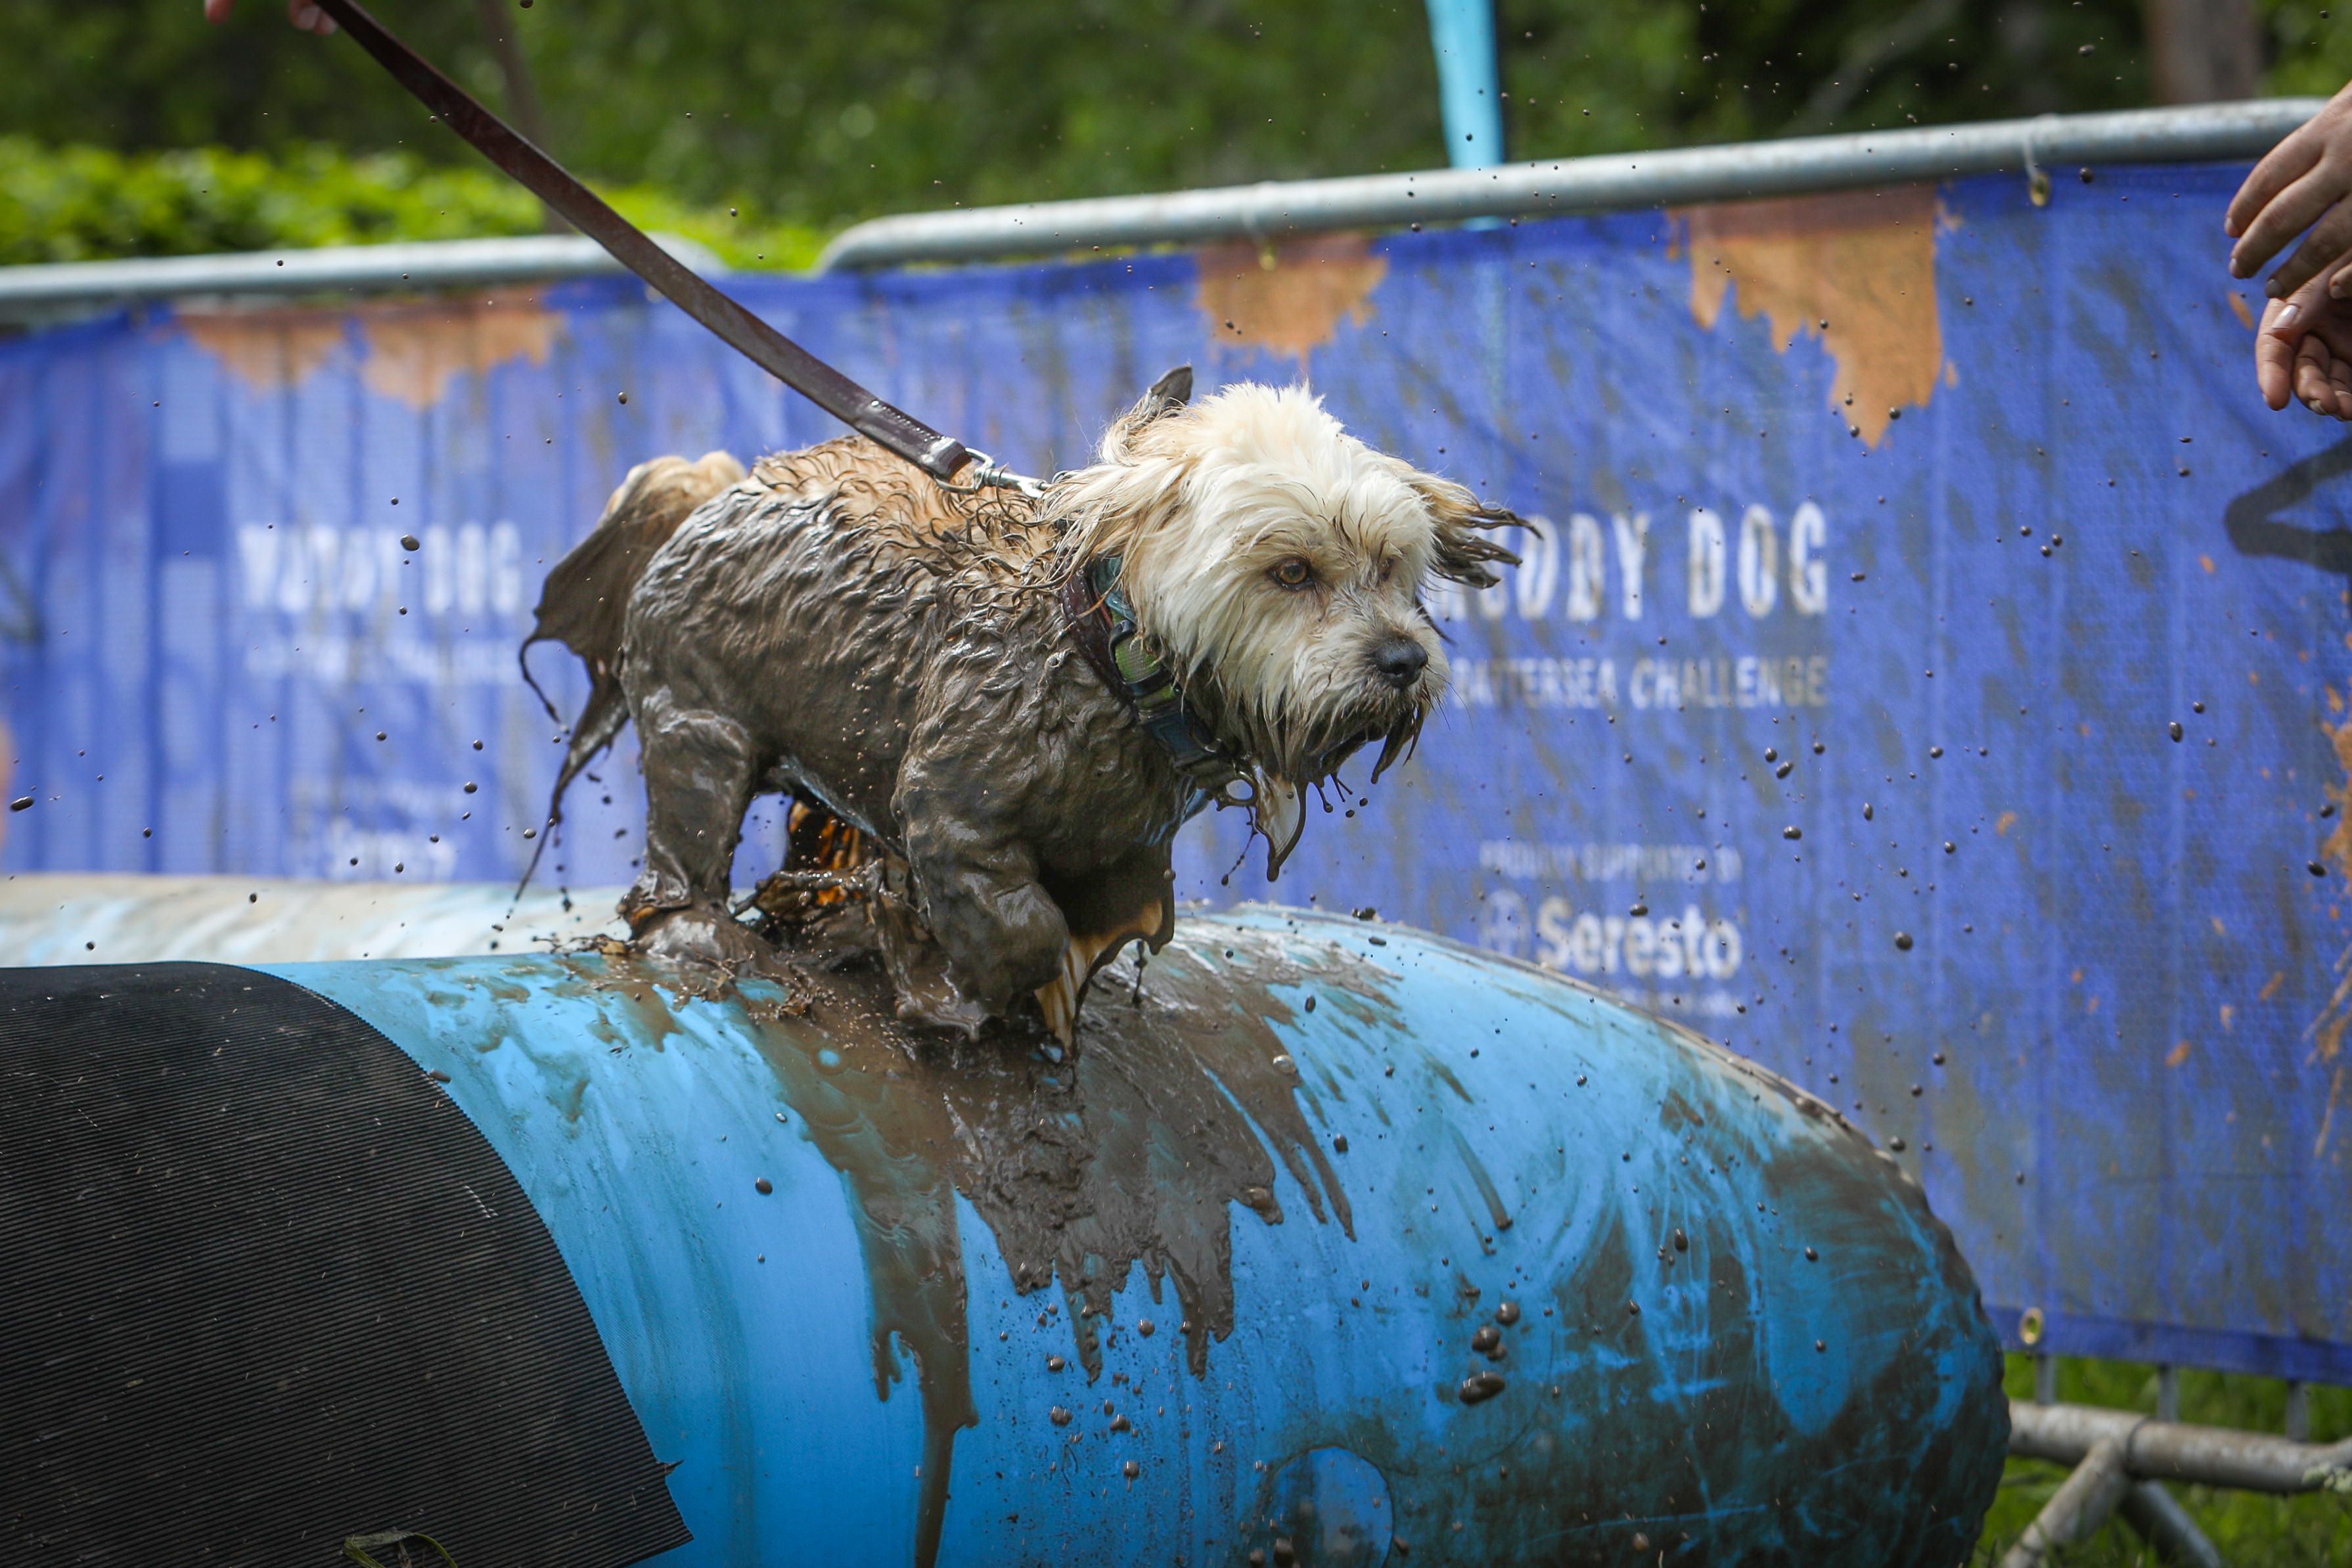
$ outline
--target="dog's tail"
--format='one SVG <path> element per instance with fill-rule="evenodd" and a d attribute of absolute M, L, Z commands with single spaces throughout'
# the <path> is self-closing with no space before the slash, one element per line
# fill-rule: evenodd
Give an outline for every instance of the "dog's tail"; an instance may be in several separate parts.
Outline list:
<path fill-rule="evenodd" d="M 620 679 L 626 605 L 648 562 L 688 516 L 711 497 L 745 478 L 744 466 L 728 453 L 713 451 L 694 463 L 671 455 L 636 465 L 613 493 L 593 531 L 552 568 L 546 578 L 532 632 L 518 651 L 524 678 L 556 723 L 563 720 L 530 672 L 527 655 L 532 644 L 558 641 L 581 658 L 591 679 L 590 695 L 576 721 L 537 847 L 521 881 L 525 888 L 561 819 L 562 802 L 571 783 L 616 737 L 628 716 Z"/>

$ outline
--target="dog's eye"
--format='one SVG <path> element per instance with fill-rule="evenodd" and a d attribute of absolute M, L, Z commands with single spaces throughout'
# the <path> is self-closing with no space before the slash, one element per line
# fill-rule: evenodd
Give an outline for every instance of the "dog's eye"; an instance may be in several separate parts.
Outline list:
<path fill-rule="evenodd" d="M 1286 589 L 1298 590 L 1310 586 L 1314 580 L 1312 566 L 1304 559 L 1294 557 L 1284 559 L 1272 568 L 1270 575 L 1277 584 Z"/>

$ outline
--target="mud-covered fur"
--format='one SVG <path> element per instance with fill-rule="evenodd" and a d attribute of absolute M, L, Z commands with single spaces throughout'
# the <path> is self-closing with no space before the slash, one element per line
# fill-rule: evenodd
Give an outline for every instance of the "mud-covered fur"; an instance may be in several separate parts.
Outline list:
<path fill-rule="evenodd" d="M 721 957 L 754 939 L 727 911 L 730 873 L 743 815 L 755 794 L 780 790 L 819 804 L 904 857 L 918 929 L 901 936 L 936 950 L 929 970 L 898 955 L 903 1013 L 970 1030 L 1033 993 L 1066 1038 L 1092 968 L 1127 940 L 1164 943 L 1172 926 L 1171 841 L 1198 795 L 1080 651 L 1068 628 L 1062 580 L 1113 555 L 1139 623 L 1217 737 L 1276 800 L 1327 776 L 1365 742 L 1408 745 L 1444 687 L 1444 651 L 1419 598 L 1432 574 L 1484 586 L 1505 552 L 1479 531 L 1509 516 L 1348 436 L 1306 392 L 1243 385 L 1188 404 L 1189 372 L 1173 372 L 1108 433 L 1096 465 L 1058 479 L 1040 503 L 1001 490 L 959 496 L 860 437 L 768 457 L 733 484 L 723 462 L 665 459 L 634 472 L 592 537 L 550 575 L 539 634 L 562 636 L 599 675 L 611 671 L 640 734 L 648 800 L 645 870 L 622 907 L 640 938 L 656 950 Z M 550 611 L 620 591 L 612 561 L 636 554 L 617 647 L 550 630 Z M 617 717 L 578 728 L 566 779 L 617 732 Z M 666 536 L 648 557 L 597 541 Z"/>

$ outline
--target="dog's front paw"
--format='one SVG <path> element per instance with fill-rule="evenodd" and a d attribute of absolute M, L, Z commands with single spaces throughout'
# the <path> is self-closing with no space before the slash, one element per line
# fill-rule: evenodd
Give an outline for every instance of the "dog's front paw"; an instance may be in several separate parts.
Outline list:
<path fill-rule="evenodd" d="M 986 1009 L 949 985 L 921 987 L 912 991 L 902 988 L 897 1005 L 898 1015 L 902 1020 L 940 1029 L 961 1031 L 968 1039 L 977 1039 L 991 1015 Z"/>
<path fill-rule="evenodd" d="M 661 913 L 646 922 L 635 934 L 635 946 L 642 955 L 661 961 L 734 967 L 753 965 L 772 954 L 766 943 L 750 928 L 721 911 L 702 907 L 691 907 Z"/>

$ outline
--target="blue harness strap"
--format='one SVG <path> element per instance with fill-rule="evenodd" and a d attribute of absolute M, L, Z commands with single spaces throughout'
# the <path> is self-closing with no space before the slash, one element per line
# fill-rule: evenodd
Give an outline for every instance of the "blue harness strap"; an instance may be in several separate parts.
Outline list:
<path fill-rule="evenodd" d="M 1066 608 L 1075 638 L 1106 685 L 1118 694 L 1194 788 L 1184 812 L 1187 818 L 1202 809 L 1224 787 L 1247 775 L 1185 702 L 1179 684 L 1151 652 L 1121 585 L 1119 558 L 1110 557 L 1094 562 L 1065 581 Z"/>

